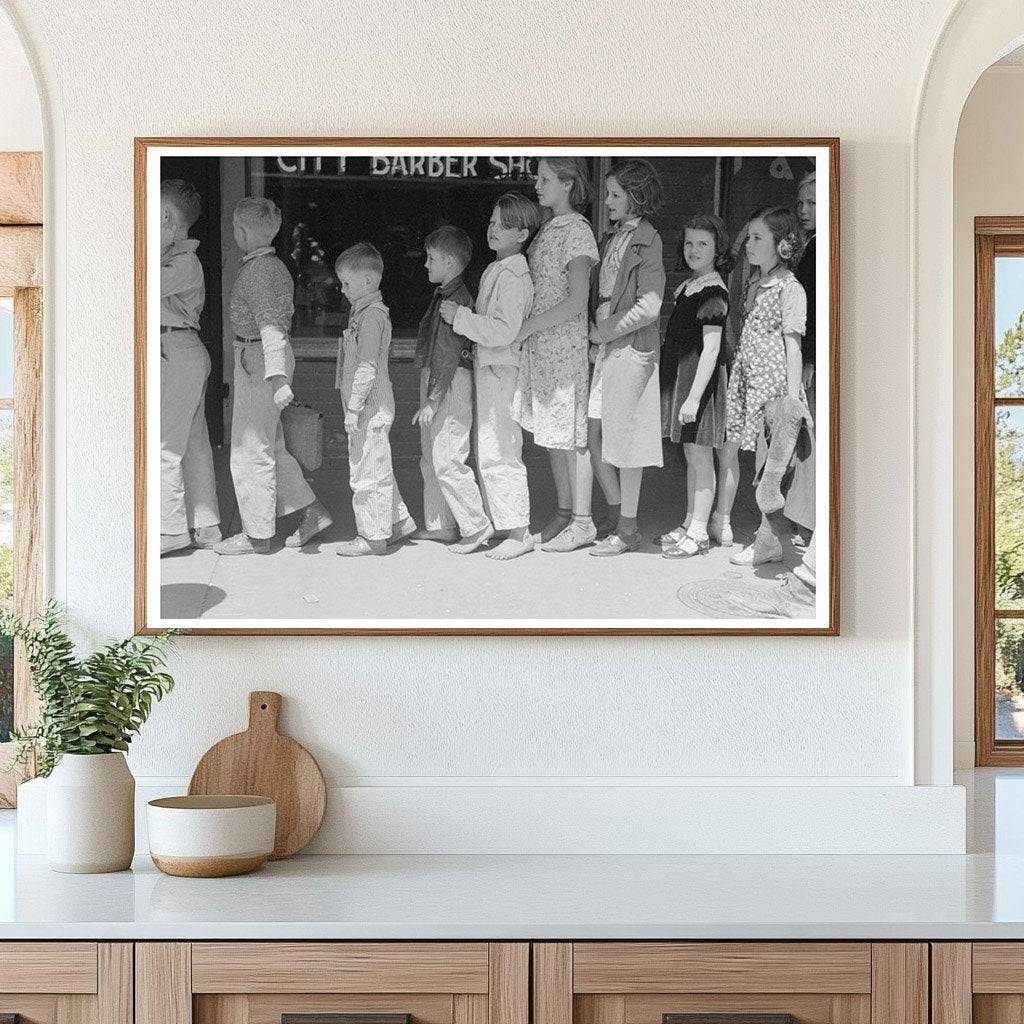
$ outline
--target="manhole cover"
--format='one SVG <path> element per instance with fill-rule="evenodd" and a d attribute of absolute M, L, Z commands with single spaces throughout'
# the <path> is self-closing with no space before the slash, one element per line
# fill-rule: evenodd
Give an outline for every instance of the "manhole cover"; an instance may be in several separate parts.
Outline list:
<path fill-rule="evenodd" d="M 686 584 L 678 589 L 677 598 L 686 607 L 703 616 L 711 618 L 776 618 L 783 619 L 812 617 L 815 612 L 814 593 L 798 581 L 792 586 L 788 578 L 781 582 L 763 583 L 734 579 L 704 580 Z"/>

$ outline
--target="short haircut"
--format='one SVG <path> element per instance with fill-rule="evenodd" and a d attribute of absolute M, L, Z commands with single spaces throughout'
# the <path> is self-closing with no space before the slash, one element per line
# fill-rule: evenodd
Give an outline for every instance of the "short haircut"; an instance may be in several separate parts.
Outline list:
<path fill-rule="evenodd" d="M 807 242 L 795 211 L 786 207 L 767 207 L 757 212 L 750 221 L 762 219 L 774 237 L 781 261 L 788 266 L 798 261 Z"/>
<path fill-rule="evenodd" d="M 281 211 L 272 200 L 264 198 L 246 197 L 239 201 L 236 205 L 233 212 L 233 218 L 250 229 L 256 231 L 262 230 L 272 238 L 280 229 L 282 221 Z"/>
<path fill-rule="evenodd" d="M 531 239 L 542 223 L 542 216 L 539 206 L 521 193 L 513 192 L 507 192 L 498 197 L 494 205 L 498 211 L 500 222 L 505 229 L 524 230 L 528 232 L 527 242 Z"/>
<path fill-rule="evenodd" d="M 573 156 L 553 156 L 545 155 L 541 159 L 561 182 L 571 182 L 572 186 L 568 194 L 569 203 L 573 208 L 578 209 L 584 205 L 590 197 L 591 191 L 588 169 L 584 158 Z"/>
<path fill-rule="evenodd" d="M 451 257 L 457 261 L 463 269 L 468 265 L 472 257 L 473 249 L 472 241 L 467 233 L 454 225 L 443 225 L 428 235 L 425 240 L 424 245 L 426 249 L 436 251 Z"/>
<path fill-rule="evenodd" d="M 169 179 L 161 182 L 160 189 L 161 201 L 168 204 L 176 209 L 186 227 L 191 227 L 200 217 L 202 210 L 202 202 L 200 194 L 192 184 L 182 179 Z"/>
<path fill-rule="evenodd" d="M 816 185 L 816 169 L 812 169 L 802 176 L 798 184 L 798 189 L 807 184 L 811 184 Z"/>
<path fill-rule="evenodd" d="M 652 164 L 645 159 L 631 158 L 619 162 L 611 168 L 606 177 L 615 179 L 628 197 L 632 213 L 636 216 L 651 217 L 664 203 L 664 192 L 660 177 Z"/>
<path fill-rule="evenodd" d="M 335 262 L 335 270 L 338 275 L 344 270 L 365 273 L 379 278 L 383 275 L 384 265 L 383 259 L 377 248 L 370 243 L 360 242 L 344 250 L 337 258 Z"/>
<path fill-rule="evenodd" d="M 730 250 L 730 242 L 727 228 L 723 219 L 719 216 L 707 213 L 694 215 L 685 225 L 683 236 L 679 242 L 678 251 L 680 263 L 678 269 L 685 267 L 684 247 L 685 241 L 685 230 L 700 230 L 710 233 L 714 239 L 715 245 L 715 269 L 724 276 L 730 272 L 734 264 L 734 257 Z"/>

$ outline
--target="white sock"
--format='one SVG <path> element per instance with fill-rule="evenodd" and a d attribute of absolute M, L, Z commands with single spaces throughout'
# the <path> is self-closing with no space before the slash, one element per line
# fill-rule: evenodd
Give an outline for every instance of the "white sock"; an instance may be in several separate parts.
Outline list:
<path fill-rule="evenodd" d="M 687 530 L 687 534 L 692 538 L 696 540 L 703 540 L 708 539 L 707 526 L 707 521 L 702 521 L 693 519 Z"/>

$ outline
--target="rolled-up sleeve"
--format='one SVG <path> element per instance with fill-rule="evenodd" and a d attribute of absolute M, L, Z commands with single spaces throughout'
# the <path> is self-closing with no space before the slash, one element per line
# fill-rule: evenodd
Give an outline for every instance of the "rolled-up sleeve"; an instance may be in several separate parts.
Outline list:
<path fill-rule="evenodd" d="M 528 276 L 503 271 L 498 278 L 486 313 L 476 313 L 467 306 L 459 306 L 452 326 L 455 332 L 486 348 L 502 348 L 513 344 L 528 313 L 532 300 L 532 284 Z"/>

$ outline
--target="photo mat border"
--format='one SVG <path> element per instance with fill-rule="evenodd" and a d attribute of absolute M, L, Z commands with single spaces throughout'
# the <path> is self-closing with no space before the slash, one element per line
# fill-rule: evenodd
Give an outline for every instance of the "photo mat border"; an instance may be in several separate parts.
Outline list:
<path fill-rule="evenodd" d="M 272 626 L 187 626 L 182 632 L 197 635 L 226 636 L 509 636 L 836 636 L 840 635 L 840 470 L 839 447 L 840 407 L 840 139 L 836 137 L 588 137 L 169 137 L 145 136 L 134 138 L 134 246 L 135 254 L 134 307 L 135 362 L 134 459 L 134 626 L 137 635 L 153 635 L 165 629 L 150 613 L 147 549 L 147 198 L 149 150 L 156 148 L 224 148 L 244 150 L 263 148 L 331 148 L 474 147 L 550 149 L 606 148 L 617 149 L 687 148 L 728 149 L 816 148 L 828 151 L 829 250 L 828 255 L 829 390 L 828 575 L 827 620 L 825 625 L 801 626 L 784 625 L 724 627 L 628 625 L 488 626 L 399 625 L 377 626 L 288 625 L 288 619 Z"/>

